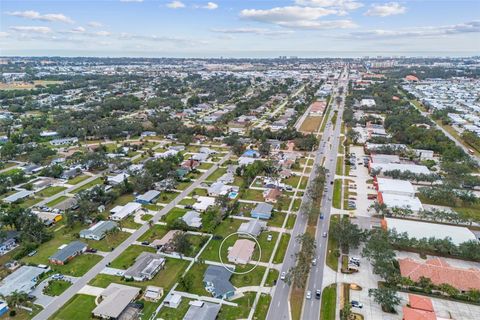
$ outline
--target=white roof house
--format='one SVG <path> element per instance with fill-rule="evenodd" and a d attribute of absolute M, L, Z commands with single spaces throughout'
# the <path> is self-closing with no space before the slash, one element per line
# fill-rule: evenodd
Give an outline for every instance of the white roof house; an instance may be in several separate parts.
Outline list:
<path fill-rule="evenodd" d="M 0 294 L 4 296 L 8 296 L 14 292 L 23 292 L 28 294 L 32 291 L 36 284 L 38 277 L 49 270 L 33 266 L 22 266 L 14 272 L 4 278 L 0 283 Z"/>
<path fill-rule="evenodd" d="M 103 290 L 100 296 L 103 298 L 101 301 L 92 312 L 94 316 L 105 319 L 117 319 L 122 313 L 129 304 L 138 296 L 140 292 L 140 288 L 133 287 L 114 283 L 111 283 L 108 287 Z"/>
<path fill-rule="evenodd" d="M 473 240 L 477 241 L 475 236 L 468 228 L 456 226 L 409 220 L 390 218 L 385 218 L 388 230 L 396 229 L 397 233 L 402 233 L 406 232 L 410 238 L 422 239 L 423 238 L 430 238 L 443 239 L 447 237 L 451 238 L 452 242 L 457 245 L 461 243 Z"/>
<path fill-rule="evenodd" d="M 130 202 L 123 206 L 117 206 L 110 210 L 111 214 L 110 219 L 113 220 L 117 221 L 121 220 L 134 213 L 141 209 L 141 204 L 134 202 Z"/>
<path fill-rule="evenodd" d="M 242 223 L 239 227 L 237 231 L 243 233 L 249 234 L 255 237 L 258 237 L 262 231 L 262 230 L 266 229 L 267 225 L 266 221 L 261 221 L 257 219 L 253 220 L 249 220 L 248 222 Z"/>
<path fill-rule="evenodd" d="M 374 99 L 362 99 L 360 103 L 362 105 L 360 106 L 370 107 L 374 107 L 376 104 Z"/>
<path fill-rule="evenodd" d="M 110 185 L 116 185 L 121 183 L 130 176 L 126 173 L 121 173 L 114 176 L 109 176 L 108 175 L 107 180 Z"/>
<path fill-rule="evenodd" d="M 193 209 L 197 211 L 204 212 L 209 207 L 214 205 L 215 203 L 215 198 L 211 197 L 201 196 L 197 198 L 197 202 L 193 205 Z"/>
<path fill-rule="evenodd" d="M 385 193 L 387 194 L 379 193 L 379 200 L 383 203 L 389 208 L 396 208 L 409 209 L 414 212 L 418 212 L 423 210 L 422 202 L 416 197 L 412 197 L 403 195 L 393 194 Z"/>
<path fill-rule="evenodd" d="M 3 199 L 3 201 L 8 203 L 12 203 L 30 196 L 34 193 L 33 191 L 25 190 L 21 190 Z"/>
<path fill-rule="evenodd" d="M 393 194 L 414 197 L 415 193 L 415 190 L 412 184 L 408 181 L 395 179 L 377 178 L 377 190 L 383 194 Z"/>
<path fill-rule="evenodd" d="M 202 220 L 200 215 L 201 214 L 195 211 L 189 211 L 187 212 L 186 212 L 182 218 L 182 219 L 189 227 L 196 228 L 200 228 L 202 225 Z"/>

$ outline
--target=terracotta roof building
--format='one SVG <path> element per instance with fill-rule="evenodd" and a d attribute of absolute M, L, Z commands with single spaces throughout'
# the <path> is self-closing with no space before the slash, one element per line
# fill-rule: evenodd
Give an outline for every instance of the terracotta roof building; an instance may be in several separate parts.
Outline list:
<path fill-rule="evenodd" d="M 446 283 L 464 292 L 469 291 L 473 289 L 480 290 L 480 269 L 468 269 L 453 267 L 448 264 L 444 259 L 438 258 L 429 259 L 425 262 L 419 262 L 409 258 L 399 259 L 400 270 L 402 277 L 407 277 L 416 282 L 419 281 L 422 276 L 431 279 L 433 284 L 438 285 Z"/>
<path fill-rule="evenodd" d="M 403 306 L 403 320 L 436 320 L 438 319 L 434 311 L 433 305 L 431 299 L 427 297 L 409 294 L 409 301 L 408 306 Z"/>

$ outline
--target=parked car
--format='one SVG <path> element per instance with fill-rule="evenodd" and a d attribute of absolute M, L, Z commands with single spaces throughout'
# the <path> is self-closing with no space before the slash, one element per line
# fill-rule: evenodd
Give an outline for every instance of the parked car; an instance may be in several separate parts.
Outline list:
<path fill-rule="evenodd" d="M 271 234 L 270 233 L 267 237 L 267 241 L 272 241 L 272 237 L 273 238 Z"/>
<path fill-rule="evenodd" d="M 28 255 L 30 257 L 34 256 L 37 252 L 37 250 L 35 250 L 31 251 Z"/>
<path fill-rule="evenodd" d="M 306 293 L 306 299 L 311 299 L 311 297 L 312 295 L 310 290 L 309 289 Z"/>
<path fill-rule="evenodd" d="M 327 236 L 327 232 L 323 232 L 323 235 L 322 235 L 325 239 Z"/>
<path fill-rule="evenodd" d="M 88 248 L 87 247 L 86 252 L 92 253 L 96 253 L 97 251 L 97 249 L 92 248 Z"/>
<path fill-rule="evenodd" d="M 286 272 L 282 272 L 280 278 L 281 280 L 285 280 L 286 278 Z"/>
<path fill-rule="evenodd" d="M 317 260 L 315 257 L 312 261 L 312 265 L 315 266 L 317 265 Z"/>
<path fill-rule="evenodd" d="M 65 277 L 61 274 L 55 274 L 51 276 L 51 279 L 54 280 L 61 280 Z"/>
<path fill-rule="evenodd" d="M 318 299 L 320 299 L 321 295 L 321 290 L 319 289 L 317 289 L 315 294 L 315 298 Z"/>
<path fill-rule="evenodd" d="M 150 243 L 147 241 L 142 241 L 141 244 L 144 245 L 148 246 Z"/>
<path fill-rule="evenodd" d="M 351 302 L 351 306 L 357 308 L 361 308 L 359 309 L 363 308 L 363 304 L 357 301 L 353 300 Z"/>

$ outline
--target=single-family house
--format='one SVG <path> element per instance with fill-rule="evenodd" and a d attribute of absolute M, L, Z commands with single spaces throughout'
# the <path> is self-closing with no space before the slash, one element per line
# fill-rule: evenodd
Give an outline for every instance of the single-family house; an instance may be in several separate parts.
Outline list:
<path fill-rule="evenodd" d="M 214 205 L 215 203 L 215 198 L 211 197 L 204 196 L 200 196 L 197 198 L 197 202 L 193 205 L 193 209 L 197 211 L 202 212 L 206 211 L 209 207 Z"/>
<path fill-rule="evenodd" d="M 117 185 L 121 183 L 130 176 L 126 173 L 121 173 L 114 176 L 108 176 L 107 179 L 107 183 L 112 186 Z"/>
<path fill-rule="evenodd" d="M 191 301 L 189 304 L 190 306 L 187 312 L 183 318 L 183 320 L 216 320 L 222 306 L 219 304 L 198 300 L 196 301 Z"/>
<path fill-rule="evenodd" d="M 85 239 L 96 240 L 98 241 L 104 238 L 107 232 L 116 228 L 117 228 L 118 224 L 116 222 L 107 220 L 108 221 L 100 221 L 90 227 L 91 228 L 85 229 L 80 231 L 79 235 L 80 237 Z"/>
<path fill-rule="evenodd" d="M 15 292 L 30 294 L 36 286 L 39 276 L 44 273 L 49 271 L 51 268 L 42 268 L 34 266 L 22 266 L 1 280 L 0 285 L 0 296 L 8 296 Z"/>
<path fill-rule="evenodd" d="M 109 218 L 112 220 L 117 221 L 123 220 L 125 218 L 135 213 L 139 210 L 141 209 L 141 204 L 134 202 L 130 202 L 123 206 L 117 206 L 110 210 L 111 214 Z"/>
<path fill-rule="evenodd" d="M 182 219 L 189 227 L 194 228 L 200 228 L 202 225 L 202 219 L 199 212 L 193 211 L 194 210 L 186 212 L 183 216 Z"/>
<path fill-rule="evenodd" d="M 162 269 L 165 264 L 165 259 L 160 255 L 148 252 L 142 252 L 136 259 L 134 264 L 125 271 L 124 277 L 128 279 L 132 279 L 136 281 L 145 281 L 150 280 Z"/>
<path fill-rule="evenodd" d="M 213 265 L 209 265 L 205 271 L 203 281 L 205 288 L 207 292 L 211 293 L 214 298 L 224 299 L 228 299 L 234 295 L 235 289 L 231 282 L 229 281 L 232 273 L 228 270 L 222 266 Z"/>
<path fill-rule="evenodd" d="M 2 201 L 8 203 L 13 203 L 27 198 L 31 196 L 31 195 L 35 193 L 33 191 L 25 190 L 21 190 L 4 198 Z"/>
<path fill-rule="evenodd" d="M 258 204 L 257 205 L 251 212 L 251 217 L 254 218 L 266 219 L 270 219 L 271 215 L 272 215 L 273 205 L 266 203 L 263 202 Z"/>
<path fill-rule="evenodd" d="M 251 259 L 255 249 L 255 242 L 245 239 L 238 239 L 233 246 L 228 249 L 228 255 L 227 257 L 228 261 L 236 264 L 240 264 L 244 265 L 248 263 Z"/>
<path fill-rule="evenodd" d="M 4 255 L 18 246 L 17 239 L 19 235 L 19 232 L 15 231 L 7 231 L 2 234 L 0 234 L 0 256 Z"/>
<path fill-rule="evenodd" d="M 133 287 L 115 283 L 111 283 L 108 287 L 104 289 L 100 295 L 101 298 L 99 303 L 92 312 L 93 316 L 104 319 L 120 319 L 123 313 L 131 303 L 133 301 L 137 298 L 141 290 L 140 288 Z"/>
<path fill-rule="evenodd" d="M 255 237 L 258 237 L 262 231 L 266 229 L 267 225 L 266 221 L 261 221 L 257 219 L 253 220 L 250 220 L 247 222 L 241 224 L 237 231 L 237 232 L 245 234 L 249 234 Z"/>
<path fill-rule="evenodd" d="M 280 189 L 274 188 L 272 189 L 268 189 L 263 192 L 264 200 L 265 202 L 272 203 L 277 203 L 278 200 L 282 194 L 282 192 Z"/>
<path fill-rule="evenodd" d="M 145 193 L 136 197 L 136 202 L 143 204 L 148 204 L 152 203 L 159 197 L 160 193 L 159 191 L 155 190 L 150 190 Z"/>
<path fill-rule="evenodd" d="M 73 241 L 67 245 L 62 246 L 56 253 L 49 257 L 49 262 L 53 264 L 59 265 L 63 265 L 77 256 L 85 252 L 87 248 L 87 244 L 80 241 Z"/>

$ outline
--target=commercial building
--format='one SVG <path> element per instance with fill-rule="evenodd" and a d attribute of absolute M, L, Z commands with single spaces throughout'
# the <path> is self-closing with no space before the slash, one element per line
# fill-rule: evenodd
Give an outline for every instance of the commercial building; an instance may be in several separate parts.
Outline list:
<path fill-rule="evenodd" d="M 53 264 L 62 265 L 66 264 L 67 262 L 71 260 L 75 257 L 85 252 L 88 246 L 84 243 L 79 241 L 74 241 L 66 245 L 61 247 L 56 253 L 49 257 L 49 262 Z"/>
<path fill-rule="evenodd" d="M 98 241 L 104 238 L 107 232 L 113 229 L 117 228 L 118 224 L 112 221 L 99 221 L 99 222 L 90 227 L 91 228 L 85 229 L 80 231 L 79 236 L 82 238 L 93 240 L 97 240 Z"/>
<path fill-rule="evenodd" d="M 386 193 L 379 192 L 377 197 L 379 204 L 384 204 L 391 209 L 395 208 L 406 209 L 412 210 L 414 212 L 418 212 L 424 209 L 421 202 L 417 197 L 413 197 L 402 195 Z"/>
<path fill-rule="evenodd" d="M 38 267 L 32 266 L 22 266 L 9 275 L 4 278 L 0 283 L 0 296 L 9 296 L 14 292 L 25 293 L 30 294 L 36 286 L 39 276 L 45 272 L 49 271 L 49 268 L 46 269 Z"/>
<path fill-rule="evenodd" d="M 374 163 L 381 163 L 385 164 L 394 163 L 400 163 L 400 159 L 398 155 L 377 154 L 376 154 L 372 154 L 371 157 L 371 161 Z"/>
<path fill-rule="evenodd" d="M 91 313 L 96 317 L 104 319 L 119 319 L 123 312 L 129 305 L 139 294 L 141 289 L 139 288 L 123 285 L 115 283 L 111 283 L 108 287 L 103 290 L 100 296 L 101 297 L 101 301 Z"/>
<path fill-rule="evenodd" d="M 465 268 L 452 267 L 446 260 L 437 257 L 425 261 L 417 261 L 410 258 L 399 259 L 400 272 L 402 277 L 406 277 L 416 282 L 420 280 L 422 277 L 430 279 L 434 285 L 448 284 L 463 292 L 474 290 L 480 290 L 480 269 L 474 268 L 465 269 Z"/>
<path fill-rule="evenodd" d="M 385 218 L 382 222 L 383 226 L 391 230 L 395 229 L 397 233 L 402 233 L 406 232 L 409 238 L 417 238 L 415 239 L 429 238 L 444 239 L 448 237 L 455 245 L 472 240 L 477 241 L 475 235 L 468 228 L 464 227 L 441 224 L 432 223 L 420 221 L 390 218 Z"/>
<path fill-rule="evenodd" d="M 397 170 L 403 173 L 406 172 L 410 172 L 416 174 L 427 174 L 425 175 L 431 174 L 429 170 L 426 166 L 413 164 L 408 164 L 386 163 L 371 163 L 370 161 L 369 166 L 370 171 L 373 170 L 379 171 L 383 173 L 387 171 L 392 171 Z"/>
<path fill-rule="evenodd" d="M 141 209 L 141 204 L 134 202 L 130 202 L 123 206 L 117 206 L 110 210 L 111 214 L 109 218 L 112 220 L 117 221 L 123 220 L 125 218 L 135 213 L 139 210 Z"/>
<path fill-rule="evenodd" d="M 124 277 L 128 279 L 132 279 L 136 281 L 145 281 L 150 280 L 162 269 L 165 264 L 165 259 L 160 255 L 148 252 L 142 252 L 136 259 L 134 264 L 130 267 L 127 270 L 124 274 Z"/>
<path fill-rule="evenodd" d="M 413 186 L 409 181 L 394 179 L 390 179 L 375 177 L 374 180 L 374 184 L 376 187 L 377 191 L 383 194 L 401 195 L 402 196 L 415 197 L 415 190 Z"/>
<path fill-rule="evenodd" d="M 227 299 L 233 296 L 235 292 L 235 288 L 229 281 L 232 273 L 222 266 L 209 265 L 205 271 L 203 281 L 205 288 L 207 292 L 211 293 L 214 298 Z"/>
<path fill-rule="evenodd" d="M 255 242 L 245 239 L 240 239 L 235 242 L 234 246 L 229 248 L 227 257 L 228 261 L 236 264 L 240 264 L 244 265 L 248 263 L 251 259 L 255 249 Z"/>
<path fill-rule="evenodd" d="M 402 320 L 441 320 L 436 315 L 433 306 L 432 300 L 428 297 L 409 294 L 409 301 L 408 306 L 403 306 L 403 316 Z"/>

